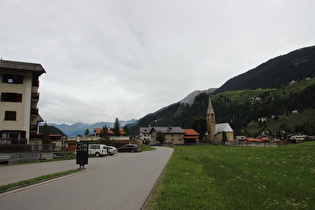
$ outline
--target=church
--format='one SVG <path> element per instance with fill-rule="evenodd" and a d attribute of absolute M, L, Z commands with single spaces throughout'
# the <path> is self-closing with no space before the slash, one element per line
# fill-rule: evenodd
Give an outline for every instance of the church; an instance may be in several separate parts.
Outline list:
<path fill-rule="evenodd" d="M 226 136 L 226 141 L 234 141 L 234 132 L 229 123 L 224 123 L 216 124 L 215 117 L 215 113 L 212 104 L 210 95 L 209 93 L 209 98 L 206 120 L 207 118 L 207 120 L 208 140 L 213 141 L 222 142 L 224 139 L 224 132 Z"/>

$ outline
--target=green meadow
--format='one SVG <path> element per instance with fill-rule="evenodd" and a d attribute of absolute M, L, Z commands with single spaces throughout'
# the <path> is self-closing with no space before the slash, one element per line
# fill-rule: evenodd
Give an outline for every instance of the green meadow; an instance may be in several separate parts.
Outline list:
<path fill-rule="evenodd" d="M 315 209 L 315 142 L 309 142 L 293 145 L 287 145 L 275 148 L 234 147 L 218 146 L 182 146 L 174 147 L 174 152 L 153 194 L 151 202 L 148 209 L 264 209 Z"/>

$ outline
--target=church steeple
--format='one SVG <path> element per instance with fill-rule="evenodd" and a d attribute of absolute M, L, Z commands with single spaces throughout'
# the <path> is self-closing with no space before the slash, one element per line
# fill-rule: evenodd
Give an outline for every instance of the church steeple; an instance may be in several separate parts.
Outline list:
<path fill-rule="evenodd" d="M 215 114 L 212 104 L 210 94 L 209 95 L 208 107 L 207 112 L 207 122 L 208 138 L 210 140 L 214 140 L 214 136 L 216 129 L 215 118 Z"/>
<path fill-rule="evenodd" d="M 214 114 L 214 111 L 211 100 L 210 93 L 209 95 L 208 106 L 207 113 L 213 112 Z"/>

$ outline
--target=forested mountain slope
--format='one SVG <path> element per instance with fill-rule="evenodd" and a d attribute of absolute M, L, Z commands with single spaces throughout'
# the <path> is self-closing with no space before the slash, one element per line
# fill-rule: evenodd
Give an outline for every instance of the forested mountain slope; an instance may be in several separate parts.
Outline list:
<path fill-rule="evenodd" d="M 304 80 L 275 89 L 245 90 L 229 91 L 212 95 L 212 102 L 216 116 L 216 123 L 221 123 L 228 122 L 234 130 L 236 135 L 246 135 L 253 136 L 257 135 L 264 130 L 268 130 L 274 134 L 282 130 L 292 133 L 299 132 L 311 135 L 315 135 L 315 78 L 308 80 Z M 138 125 L 130 128 L 133 134 L 137 133 L 139 127 L 146 127 L 150 124 L 153 126 L 179 126 L 183 128 L 190 128 L 190 123 L 193 117 L 199 117 L 205 118 L 208 104 L 208 94 L 202 93 L 195 98 L 195 102 L 191 104 L 186 104 L 176 103 L 155 113 L 149 114 L 138 121 Z M 292 114 L 293 110 L 298 110 L 298 114 Z M 259 119 L 265 119 L 260 121 Z"/>
<path fill-rule="evenodd" d="M 312 47 L 303 48 L 275 58 L 271 59 L 255 68 L 237 76 L 229 80 L 213 93 L 218 93 L 226 91 L 235 90 L 239 90 L 264 88 L 276 88 L 286 84 L 293 80 L 302 79 L 308 77 L 315 77 L 315 46 L 310 46 Z"/>

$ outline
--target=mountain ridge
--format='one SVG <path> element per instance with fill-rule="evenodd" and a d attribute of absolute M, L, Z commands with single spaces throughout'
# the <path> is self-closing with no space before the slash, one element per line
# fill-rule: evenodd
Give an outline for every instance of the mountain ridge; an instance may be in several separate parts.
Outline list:
<path fill-rule="evenodd" d="M 47 123 L 48 125 L 53 126 L 59 129 L 63 132 L 68 136 L 70 137 L 74 137 L 78 135 L 84 135 L 84 132 L 87 130 L 85 129 L 89 129 L 91 135 L 94 131 L 94 128 L 101 128 L 106 125 L 108 127 L 113 127 L 114 123 L 115 122 L 105 122 L 87 123 L 78 122 L 70 125 L 64 123 L 60 124 L 52 123 Z M 119 121 L 121 127 L 122 127 L 128 124 L 133 124 L 137 122 L 137 120 L 135 119 L 130 119 L 132 120 L 123 121 Z"/>
<path fill-rule="evenodd" d="M 226 91 L 233 90 L 237 90 L 265 88 L 276 88 L 286 84 L 293 80 L 301 79 L 307 77 L 315 77 L 315 46 L 309 46 L 311 47 L 306 47 L 292 51 L 284 55 L 280 55 L 265 62 L 252 69 L 245 72 L 228 80 L 220 87 L 214 91 L 214 94 Z"/>

